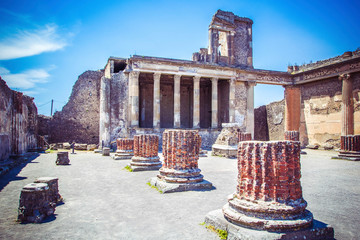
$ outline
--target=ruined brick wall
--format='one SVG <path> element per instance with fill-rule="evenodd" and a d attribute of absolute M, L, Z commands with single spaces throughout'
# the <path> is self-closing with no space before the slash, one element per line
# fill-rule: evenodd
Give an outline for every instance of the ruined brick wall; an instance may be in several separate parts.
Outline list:
<path fill-rule="evenodd" d="M 87 71 L 81 74 L 73 87 L 71 95 L 68 102 L 59 113 L 56 111 L 50 124 L 49 140 L 51 143 L 60 142 L 77 141 L 75 142 L 82 143 L 97 144 L 99 141 L 99 118 L 100 80 L 103 75 L 103 71 Z"/>
<path fill-rule="evenodd" d="M 37 108 L 33 101 L 33 98 L 24 95 L 20 92 L 12 91 L 7 85 L 5 81 L 0 78 L 0 155 L 0 161 L 8 158 L 12 154 L 17 155 L 25 153 L 29 149 L 33 149 L 37 147 L 37 134 L 38 130 L 37 125 Z"/>
<path fill-rule="evenodd" d="M 341 125 L 342 82 L 336 77 L 330 79 L 301 85 L 301 110 L 300 141 L 313 145 L 318 144 L 323 147 L 325 144 L 334 146 L 339 149 L 340 145 Z M 352 74 L 353 82 L 354 117 L 354 134 L 360 134 L 360 74 Z"/>

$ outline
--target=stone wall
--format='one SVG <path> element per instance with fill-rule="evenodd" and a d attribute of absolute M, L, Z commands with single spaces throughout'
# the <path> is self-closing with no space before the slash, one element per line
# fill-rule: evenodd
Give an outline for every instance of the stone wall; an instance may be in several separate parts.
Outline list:
<path fill-rule="evenodd" d="M 37 148 L 37 134 L 38 130 L 37 125 L 37 108 L 33 101 L 33 98 L 24 95 L 20 92 L 14 91 L 9 88 L 4 80 L 3 81 L 0 76 L 0 118 L 1 122 L 0 127 L 0 161 L 7 159 L 11 155 L 19 155 L 24 153 L 31 149 Z"/>
<path fill-rule="evenodd" d="M 103 75 L 103 71 L 87 71 L 80 75 L 73 87 L 71 95 L 67 104 L 63 107 L 62 111 L 55 113 L 50 123 L 49 138 L 50 143 L 76 141 L 74 142 L 82 143 L 97 144 L 99 141 L 99 114 L 100 84 L 100 80 Z"/>
<path fill-rule="evenodd" d="M 301 110 L 300 141 L 306 144 L 317 144 L 321 146 L 327 145 L 331 145 L 337 148 L 341 147 L 340 146 L 341 124 L 342 82 L 336 77 L 325 80 L 301 85 Z M 354 134 L 360 134 L 360 74 L 352 74 L 353 84 L 354 116 Z"/>

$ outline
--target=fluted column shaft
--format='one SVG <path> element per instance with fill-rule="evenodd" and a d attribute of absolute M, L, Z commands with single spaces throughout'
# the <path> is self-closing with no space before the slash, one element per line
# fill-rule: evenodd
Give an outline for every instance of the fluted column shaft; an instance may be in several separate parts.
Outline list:
<path fill-rule="evenodd" d="M 153 127 L 156 128 L 160 128 L 160 81 L 161 73 L 154 73 L 154 94 L 153 109 L 154 113 L 153 114 Z"/>
<path fill-rule="evenodd" d="M 342 121 L 341 136 L 353 135 L 354 133 L 354 110 L 353 93 L 352 95 L 353 88 L 353 84 L 352 79 L 349 74 L 343 74 L 339 76 L 339 80 L 343 81 L 342 82 Z"/>
<path fill-rule="evenodd" d="M 180 85 L 181 75 L 175 75 L 174 78 L 174 128 L 180 128 Z"/>
<path fill-rule="evenodd" d="M 217 128 L 218 126 L 218 78 L 213 78 L 211 79 L 212 85 L 212 103 L 211 101 L 212 116 L 211 127 L 213 128 Z"/>
<path fill-rule="evenodd" d="M 133 127 L 138 127 L 139 125 L 139 78 L 140 72 L 136 71 L 132 71 L 134 72 L 130 72 L 129 79 L 129 101 L 131 105 L 130 112 L 130 126 Z"/>
<path fill-rule="evenodd" d="M 200 128 L 200 76 L 194 76 L 193 82 L 194 80 L 193 95 L 193 128 Z"/>

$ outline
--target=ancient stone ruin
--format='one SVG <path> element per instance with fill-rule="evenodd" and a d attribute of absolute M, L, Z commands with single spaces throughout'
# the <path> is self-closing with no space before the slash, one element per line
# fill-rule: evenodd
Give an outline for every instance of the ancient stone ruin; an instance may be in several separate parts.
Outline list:
<path fill-rule="evenodd" d="M 56 165 L 68 165 L 70 164 L 70 160 L 68 154 L 70 153 L 66 152 L 58 152 L 57 154 Z"/>
<path fill-rule="evenodd" d="M 156 178 L 152 178 L 150 182 L 153 185 L 159 188 L 163 193 L 182 191 L 201 189 L 212 189 L 212 184 L 207 181 L 203 180 L 203 176 L 199 173 L 202 171 L 198 168 L 199 153 L 201 144 L 201 138 L 197 130 L 166 130 L 163 134 L 163 152 L 164 162 L 162 167 L 159 171 L 159 173 Z"/>
<path fill-rule="evenodd" d="M 236 158 L 237 152 L 237 145 L 239 141 L 244 141 L 251 140 L 251 133 L 247 133 L 241 132 L 239 124 L 231 123 L 223 123 L 221 132 L 218 136 L 215 142 L 216 143 L 212 145 L 212 155 L 219 156 L 221 156 L 231 158 Z"/>
<path fill-rule="evenodd" d="M 58 188 L 58 178 L 56 177 L 39 177 L 33 182 L 36 183 L 46 183 L 49 187 L 49 201 L 50 201 L 57 204 L 63 201 L 63 199 L 59 193 Z"/>
<path fill-rule="evenodd" d="M 137 171 L 158 170 L 162 165 L 162 164 L 158 155 L 159 139 L 158 135 L 150 134 L 146 134 L 142 135 L 134 135 L 134 155 L 131 159 L 130 166 L 133 171 Z"/>
<path fill-rule="evenodd" d="M 238 144 L 238 184 L 235 193 L 228 198 L 228 203 L 220 210 L 210 212 L 206 217 L 206 222 L 213 225 L 221 229 L 226 229 L 232 234 L 235 239 L 293 239 L 297 238 L 302 239 L 333 239 L 334 233 L 332 227 L 313 227 L 313 214 L 306 209 L 307 203 L 303 198 L 300 180 L 301 175 L 300 166 L 300 142 L 296 141 L 275 141 L 271 142 L 247 141 Z M 263 230 L 262 232 L 256 231 L 249 231 L 249 229 Z"/>
<path fill-rule="evenodd" d="M 125 159 L 130 159 L 133 157 L 134 153 L 133 149 L 134 147 L 134 141 L 133 139 L 125 138 L 118 138 L 116 141 L 117 145 L 117 149 L 115 154 L 113 158 L 116 160 Z"/>
<path fill-rule="evenodd" d="M 43 221 L 45 217 L 52 215 L 55 211 L 56 203 L 51 201 L 54 199 L 50 192 L 48 184 L 44 183 L 30 183 L 22 188 L 19 202 L 18 215 L 18 221 L 24 222 L 39 223 Z"/>

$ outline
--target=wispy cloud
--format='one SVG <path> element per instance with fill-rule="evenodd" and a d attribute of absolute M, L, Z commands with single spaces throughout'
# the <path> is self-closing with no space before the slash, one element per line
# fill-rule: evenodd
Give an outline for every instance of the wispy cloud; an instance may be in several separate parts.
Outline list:
<path fill-rule="evenodd" d="M 0 67 L 0 74 L 3 80 L 5 80 L 7 84 L 10 88 L 24 90 L 28 90 L 23 92 L 25 92 L 34 94 L 38 92 L 34 89 L 39 83 L 44 83 L 48 82 L 48 77 L 49 79 L 50 75 L 46 69 L 32 69 L 28 70 L 18 73 L 13 74 L 7 69 L 3 67 Z"/>
<path fill-rule="evenodd" d="M 20 30 L 4 39 L 0 39 L 0 60 L 7 60 L 36 55 L 46 52 L 50 52 L 59 50 L 63 48 L 67 45 L 66 40 L 61 38 L 60 37 L 57 32 L 57 25 L 53 24 L 49 24 L 39 29 L 33 30 Z"/>

